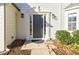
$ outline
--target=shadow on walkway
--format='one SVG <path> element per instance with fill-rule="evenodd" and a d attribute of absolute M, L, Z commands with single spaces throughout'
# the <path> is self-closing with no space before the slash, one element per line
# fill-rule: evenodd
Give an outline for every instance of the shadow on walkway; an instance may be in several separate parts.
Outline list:
<path fill-rule="evenodd" d="M 27 42 L 26 40 L 27 44 L 32 43 L 41 44 L 39 43 L 44 43 L 44 40 L 28 40 Z"/>

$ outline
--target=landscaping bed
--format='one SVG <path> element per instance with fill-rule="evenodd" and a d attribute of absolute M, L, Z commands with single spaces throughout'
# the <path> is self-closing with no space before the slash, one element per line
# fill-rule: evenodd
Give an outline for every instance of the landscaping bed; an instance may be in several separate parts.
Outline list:
<path fill-rule="evenodd" d="M 71 33 L 66 30 L 59 30 L 57 31 L 56 31 L 55 35 L 56 39 L 54 40 L 50 40 L 54 43 L 51 44 L 53 45 L 57 48 L 50 48 L 50 45 L 47 46 L 58 55 L 79 55 L 79 30 L 75 30 L 72 32 Z"/>
<path fill-rule="evenodd" d="M 12 44 L 7 47 L 11 50 L 10 51 L 2 55 L 30 55 L 31 54 L 31 50 L 21 50 L 21 48 L 23 45 L 25 41 L 26 40 L 15 40 Z"/>
<path fill-rule="evenodd" d="M 55 39 L 57 40 L 50 40 L 54 43 L 52 44 L 56 46 L 56 48 L 52 48 L 52 51 L 54 51 L 56 55 L 79 55 L 79 47 L 77 47 L 73 45 L 66 45 L 62 44 L 59 40 Z"/>

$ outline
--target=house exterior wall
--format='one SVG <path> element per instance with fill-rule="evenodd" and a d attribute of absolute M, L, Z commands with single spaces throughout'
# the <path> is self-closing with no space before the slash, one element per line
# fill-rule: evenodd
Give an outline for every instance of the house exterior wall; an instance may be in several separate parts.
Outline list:
<path fill-rule="evenodd" d="M 5 15 L 6 19 L 6 34 L 5 32 L 6 36 L 6 46 L 12 43 L 16 38 L 16 23 L 18 10 L 11 4 L 5 4 L 5 11 L 6 17 Z"/>
<path fill-rule="evenodd" d="M 4 51 L 4 4 L 0 4 L 0 51 Z"/>
<path fill-rule="evenodd" d="M 65 30 L 66 29 L 65 24 L 66 23 L 65 20 L 66 22 L 65 15 L 65 11 L 66 13 L 65 8 L 71 3 L 61 3 L 63 4 L 59 4 L 61 5 L 60 8 L 60 18 L 61 22 L 60 20 L 60 26 L 61 28 L 59 29 Z"/>
<path fill-rule="evenodd" d="M 34 4 L 34 3 L 29 3 L 29 4 L 26 4 L 26 6 L 23 7 L 23 8 L 21 8 L 21 13 L 23 13 L 24 14 L 24 18 L 20 18 L 20 20 L 18 20 L 18 23 L 19 25 L 17 26 L 18 27 L 18 30 L 17 31 L 18 31 L 17 39 L 25 39 L 30 37 L 30 23 L 29 22 L 30 22 L 30 14 L 32 14 L 32 13 L 48 12 L 48 13 L 51 13 L 49 18 L 50 18 L 50 25 L 51 25 L 51 27 L 48 27 L 50 29 L 50 31 L 49 30 L 47 31 L 48 33 L 47 32 L 48 36 L 50 36 L 50 38 L 54 38 L 55 37 L 55 33 L 56 31 L 64 28 L 64 25 L 63 25 L 64 24 L 64 11 L 61 11 L 64 10 L 64 8 L 65 6 L 63 6 L 60 3 L 36 3 Z M 56 16 L 56 18 L 52 18 L 52 14 L 54 14 Z M 40 10 L 38 6 L 40 6 Z M 46 21 L 49 22 L 49 21 Z M 67 5 L 67 4 L 66 5 Z M 61 7 L 62 6 L 62 7 Z M 49 20 L 49 19 L 48 20 Z"/>
<path fill-rule="evenodd" d="M 26 39 L 26 37 L 29 37 L 29 16 L 28 13 L 25 11 L 23 12 L 24 13 L 24 18 L 21 18 L 21 13 L 20 13 L 20 17 L 19 16 L 17 21 L 17 34 L 16 37 L 17 39 Z M 22 11 L 21 11 L 22 12 Z"/>
<path fill-rule="evenodd" d="M 51 37 L 52 37 L 55 31 L 60 28 L 60 25 L 59 14 L 60 16 L 59 11 L 59 4 L 58 3 L 56 4 L 26 4 L 26 7 L 25 7 L 21 9 L 21 13 L 24 13 L 24 18 L 22 18 L 19 20 L 17 21 L 19 22 L 18 25 L 19 23 L 18 28 L 19 28 L 18 31 L 19 31 L 17 37 L 17 38 L 22 39 L 29 38 L 30 36 L 30 14 L 35 13 L 39 13 L 38 8 L 39 5 L 41 10 L 39 11 L 41 12 L 52 12 L 53 15 L 54 13 L 57 17 L 57 20 L 54 19 L 53 20 L 51 16 L 50 20 L 51 18 L 51 26 L 52 26 L 54 27 L 50 29 L 52 30 L 50 33 Z M 35 7 L 37 9 L 32 9 Z M 48 35 L 50 34 L 48 33 L 47 33 Z M 53 22 L 53 23 L 52 24 L 52 22 Z M 48 32 L 49 32 L 49 31 L 48 30 Z M 52 32 L 53 32 L 53 33 L 52 34 Z"/>
<path fill-rule="evenodd" d="M 66 21 L 65 25 L 65 29 L 69 31 L 68 28 L 68 15 L 72 13 L 76 13 L 76 29 L 79 29 L 79 8 L 74 9 L 72 8 L 71 10 L 67 9 L 65 11 L 65 23 Z M 71 30 L 70 32 L 72 32 Z"/>

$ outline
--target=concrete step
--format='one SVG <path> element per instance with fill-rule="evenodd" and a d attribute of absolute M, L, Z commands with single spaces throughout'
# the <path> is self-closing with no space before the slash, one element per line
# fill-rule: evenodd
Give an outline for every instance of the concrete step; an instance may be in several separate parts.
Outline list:
<path fill-rule="evenodd" d="M 49 55 L 48 49 L 34 49 L 31 51 L 31 55 Z"/>

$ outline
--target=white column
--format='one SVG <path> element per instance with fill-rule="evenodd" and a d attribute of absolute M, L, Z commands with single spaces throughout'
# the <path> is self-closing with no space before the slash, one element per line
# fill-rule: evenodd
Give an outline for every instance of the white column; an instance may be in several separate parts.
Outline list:
<path fill-rule="evenodd" d="M 0 4 L 0 52 L 3 51 L 4 51 L 4 5 L 2 4 Z"/>

